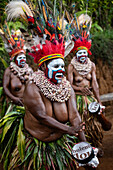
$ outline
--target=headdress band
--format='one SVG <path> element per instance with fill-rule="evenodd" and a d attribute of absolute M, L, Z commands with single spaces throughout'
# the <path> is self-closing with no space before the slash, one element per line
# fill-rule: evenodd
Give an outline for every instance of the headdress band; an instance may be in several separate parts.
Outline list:
<path fill-rule="evenodd" d="M 87 49 L 85 46 L 82 46 L 78 47 L 76 51 L 82 50 L 83 49 L 87 51 L 88 51 L 88 47 Z"/>
<path fill-rule="evenodd" d="M 55 54 L 51 54 L 43 57 L 39 60 L 38 65 L 40 67 L 42 63 L 50 59 L 56 58 L 60 58 L 64 59 L 64 56 L 61 54 L 56 54 L 58 53 Z"/>
<path fill-rule="evenodd" d="M 11 57 L 10 60 L 13 60 L 14 57 L 18 54 L 21 53 L 21 52 L 25 54 L 26 53 L 25 50 L 22 49 L 17 49 L 17 50 L 15 50 L 15 52 L 13 52 L 13 53 L 12 52 L 8 54 L 11 55 Z M 11 53 L 12 53 L 12 54 Z"/>

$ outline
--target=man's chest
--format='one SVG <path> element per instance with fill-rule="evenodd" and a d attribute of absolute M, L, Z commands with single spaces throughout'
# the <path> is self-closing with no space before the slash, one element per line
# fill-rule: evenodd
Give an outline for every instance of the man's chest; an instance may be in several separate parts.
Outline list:
<path fill-rule="evenodd" d="M 46 112 L 47 115 L 56 119 L 59 121 L 64 123 L 68 121 L 69 118 L 68 113 L 66 102 L 55 102 L 51 101 L 44 96 L 41 97 L 43 97 L 43 101 L 45 106 Z"/>

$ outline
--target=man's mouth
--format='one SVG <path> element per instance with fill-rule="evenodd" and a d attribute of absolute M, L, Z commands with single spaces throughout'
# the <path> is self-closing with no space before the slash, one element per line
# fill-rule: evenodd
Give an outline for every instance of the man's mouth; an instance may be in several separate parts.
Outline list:
<path fill-rule="evenodd" d="M 58 79 L 62 79 L 63 77 L 63 73 L 56 73 L 55 78 Z"/>
<path fill-rule="evenodd" d="M 21 64 L 25 64 L 25 61 L 22 61 Z"/>
<path fill-rule="evenodd" d="M 87 58 L 84 56 L 85 57 L 81 57 L 80 60 L 83 61 Z"/>

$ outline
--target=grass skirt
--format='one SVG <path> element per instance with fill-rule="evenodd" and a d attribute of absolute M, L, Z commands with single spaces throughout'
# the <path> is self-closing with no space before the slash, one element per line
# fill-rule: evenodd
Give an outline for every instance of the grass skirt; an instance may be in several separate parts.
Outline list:
<path fill-rule="evenodd" d="M 96 117 L 97 116 L 94 116 L 90 114 L 89 114 L 88 110 L 88 106 L 91 102 L 95 102 L 97 100 L 92 96 L 87 96 L 77 95 L 76 93 L 76 96 L 77 108 L 81 116 L 82 121 L 84 121 L 86 125 L 85 132 L 85 133 L 87 140 L 92 146 L 97 147 L 101 147 L 102 145 L 103 134 L 101 125 L 98 121 Z"/>
<path fill-rule="evenodd" d="M 0 120 L 0 128 L 2 128 L 2 133 L 0 137 L 0 143 L 2 154 L 2 159 L 4 163 L 4 170 L 12 170 L 17 167 L 20 167 L 21 170 L 26 168 L 30 170 L 30 169 L 39 170 L 37 169 L 47 170 L 51 169 L 55 170 L 56 169 L 61 170 L 65 170 L 76 169 L 77 164 L 75 160 L 72 156 L 71 152 L 74 145 L 80 141 L 77 140 L 79 139 L 74 136 L 64 135 L 59 139 L 53 142 L 50 142 L 46 143 L 38 140 L 32 136 L 24 129 L 24 125 L 23 120 L 25 112 L 24 107 L 22 107 L 16 106 L 14 110 L 10 112 L 9 112 L 1 119 Z"/>

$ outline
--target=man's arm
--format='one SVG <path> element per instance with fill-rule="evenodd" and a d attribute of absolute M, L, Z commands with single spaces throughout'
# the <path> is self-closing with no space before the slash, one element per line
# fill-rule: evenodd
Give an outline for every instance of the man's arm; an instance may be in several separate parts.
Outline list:
<path fill-rule="evenodd" d="M 73 66 L 74 65 L 70 64 L 68 66 L 67 74 L 67 78 L 69 81 L 71 85 L 75 91 L 80 91 L 80 87 L 76 86 L 77 85 L 73 85 Z"/>
<path fill-rule="evenodd" d="M 71 125 L 77 128 L 78 126 L 78 129 L 81 125 L 81 118 L 77 110 L 76 102 L 74 90 L 72 88 L 71 91 L 71 96 L 68 102 L 69 117 L 69 118 Z M 79 131 L 78 133 L 79 137 L 78 135 L 80 141 L 86 141 L 86 139 L 83 131 Z"/>
<path fill-rule="evenodd" d="M 101 102 L 99 92 L 99 88 L 98 83 L 96 77 L 96 68 L 94 63 L 93 63 L 92 76 L 92 86 L 94 95 L 98 102 L 101 104 Z"/>
<path fill-rule="evenodd" d="M 47 115 L 46 112 L 45 106 L 43 102 L 42 97 L 41 97 L 39 88 L 33 83 L 32 82 L 28 82 L 28 84 L 26 86 L 23 97 L 24 103 L 25 106 L 34 117 L 41 123 L 51 128 L 53 128 L 64 134 L 76 135 L 77 131 L 76 132 L 76 128 L 72 127 L 69 126 L 59 122 L 55 119 Z"/>

